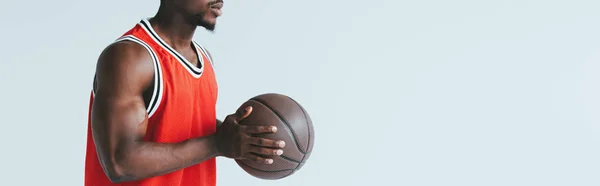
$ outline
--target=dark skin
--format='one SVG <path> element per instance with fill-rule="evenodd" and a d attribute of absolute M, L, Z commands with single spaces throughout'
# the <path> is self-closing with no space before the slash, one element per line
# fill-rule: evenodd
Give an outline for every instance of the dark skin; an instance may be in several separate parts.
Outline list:
<path fill-rule="evenodd" d="M 148 118 L 143 95 L 151 88 L 154 70 L 153 63 L 149 54 L 141 45 L 127 41 L 122 41 L 109 46 L 101 53 L 97 64 L 95 86 L 95 99 L 92 108 L 92 133 L 99 159 L 109 179 L 114 183 L 119 183 L 144 179 L 165 174 L 200 163 L 206 160 L 220 156 L 235 159 L 250 159 L 260 163 L 272 164 L 273 160 L 269 158 L 262 158 L 269 156 L 280 156 L 283 152 L 284 142 L 269 139 L 253 137 L 254 134 L 272 133 L 278 130 L 273 126 L 243 126 L 238 123 L 252 113 L 252 108 L 241 109 L 235 113 L 228 115 L 222 122 L 217 120 L 217 132 L 207 136 L 189 139 L 178 143 L 160 143 L 142 140 L 146 133 Z M 150 20 L 151 24 L 166 42 L 193 63 L 198 63 L 196 54 L 193 50 L 191 43 L 195 29 L 199 26 L 212 30 L 220 13 L 221 4 L 217 1 L 203 0 L 170 0 L 161 2 L 161 8 L 155 17 Z"/>

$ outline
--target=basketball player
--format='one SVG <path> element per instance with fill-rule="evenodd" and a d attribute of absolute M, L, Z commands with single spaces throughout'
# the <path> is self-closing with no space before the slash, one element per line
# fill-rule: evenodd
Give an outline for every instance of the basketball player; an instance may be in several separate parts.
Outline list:
<path fill-rule="evenodd" d="M 159 10 L 154 17 L 142 20 L 113 43 L 105 48 L 98 59 L 89 109 L 87 149 L 85 164 L 85 186 L 96 186 L 126 185 L 131 186 L 216 186 L 216 170 L 215 157 L 220 156 L 235 159 L 250 159 L 261 163 L 272 164 L 273 159 L 263 157 L 274 157 L 283 154 L 284 141 L 252 137 L 252 134 L 277 132 L 275 126 L 252 127 L 242 126 L 237 123 L 252 113 L 252 108 L 241 109 L 228 116 L 221 123 L 216 117 L 217 86 L 212 59 L 207 50 L 197 43 L 192 41 L 193 35 L 198 25 L 213 32 L 217 17 L 221 15 L 223 0 L 161 0 Z"/>

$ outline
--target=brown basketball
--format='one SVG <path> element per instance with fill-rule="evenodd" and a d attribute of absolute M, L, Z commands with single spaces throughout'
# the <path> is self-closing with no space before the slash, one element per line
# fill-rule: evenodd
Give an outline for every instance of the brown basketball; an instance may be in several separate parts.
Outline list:
<path fill-rule="evenodd" d="M 291 175 L 297 171 L 305 164 L 311 153 L 314 140 L 314 132 L 311 119 L 306 111 L 301 105 L 291 98 L 284 95 L 271 93 L 256 96 L 245 102 L 239 109 L 243 109 L 248 106 L 252 106 L 253 110 L 249 116 L 240 122 L 240 124 L 253 126 L 260 125 L 273 125 L 277 127 L 277 132 L 273 134 L 266 134 L 258 136 L 276 140 L 283 140 L 286 144 L 283 149 L 284 153 L 278 157 L 273 157 L 273 164 L 263 164 L 248 160 L 236 160 L 237 164 L 244 170 L 251 175 L 258 178 L 272 180 L 280 179 Z"/>

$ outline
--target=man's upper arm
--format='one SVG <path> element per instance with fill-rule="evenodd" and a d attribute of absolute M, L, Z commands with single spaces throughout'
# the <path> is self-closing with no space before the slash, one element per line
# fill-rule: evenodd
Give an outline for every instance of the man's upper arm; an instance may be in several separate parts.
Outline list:
<path fill-rule="evenodd" d="M 103 165 L 110 166 L 115 163 L 118 149 L 126 146 L 136 140 L 143 138 L 145 131 L 147 119 L 147 114 L 143 98 L 143 92 L 148 86 L 153 78 L 154 72 L 152 60 L 146 49 L 139 44 L 127 41 L 121 41 L 106 48 L 100 55 L 96 69 L 96 80 L 94 102 L 92 109 L 92 130 L 98 154 Z"/>

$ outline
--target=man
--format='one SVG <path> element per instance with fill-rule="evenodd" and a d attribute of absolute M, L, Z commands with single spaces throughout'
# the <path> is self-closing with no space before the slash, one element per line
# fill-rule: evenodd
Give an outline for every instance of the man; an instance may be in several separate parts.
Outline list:
<path fill-rule="evenodd" d="M 281 155 L 285 142 L 253 137 L 252 134 L 273 133 L 277 130 L 274 126 L 248 127 L 237 124 L 252 112 L 252 107 L 239 110 L 225 118 L 223 123 L 216 119 L 217 86 L 212 66 L 212 59 L 206 49 L 192 41 L 194 30 L 200 26 L 212 31 L 215 27 L 217 17 L 221 15 L 222 0 L 162 0 L 157 14 L 152 18 L 143 20 L 102 52 L 98 59 L 89 109 L 88 134 L 85 168 L 85 186 L 127 185 L 134 186 L 216 186 L 215 157 L 222 156 L 234 159 L 251 159 L 261 163 L 272 164 L 274 159 L 268 158 Z"/>

